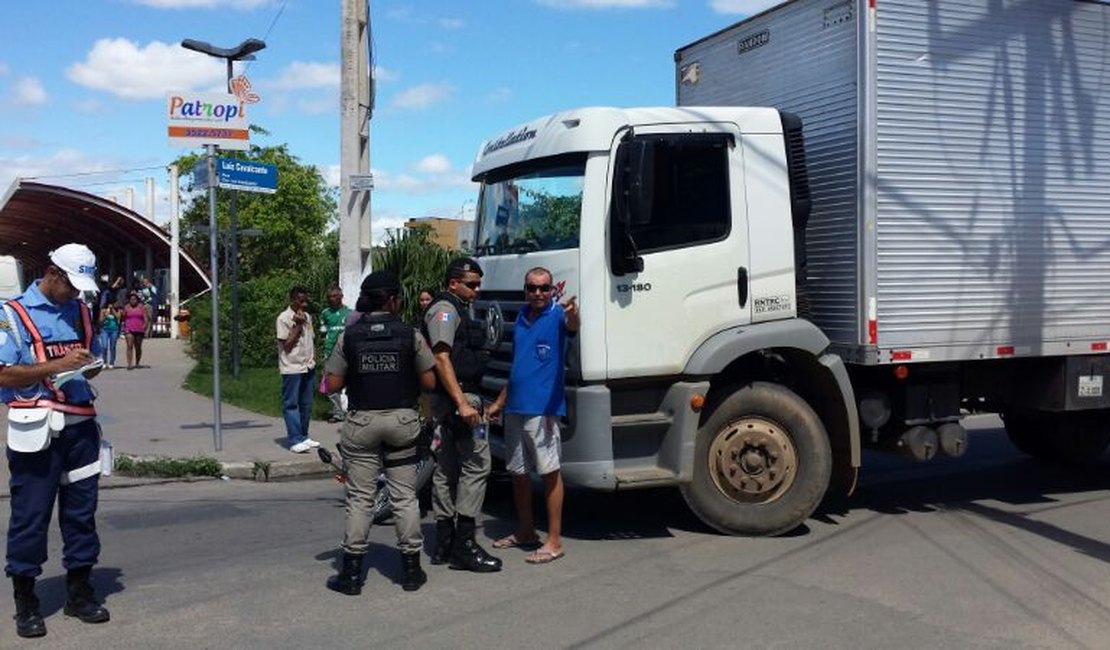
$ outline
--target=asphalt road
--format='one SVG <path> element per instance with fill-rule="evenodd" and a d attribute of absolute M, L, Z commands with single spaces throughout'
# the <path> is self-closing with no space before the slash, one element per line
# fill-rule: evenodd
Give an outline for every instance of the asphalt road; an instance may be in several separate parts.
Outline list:
<path fill-rule="evenodd" d="M 794 534 L 774 539 L 729 538 L 709 531 L 690 515 L 676 491 L 658 490 L 615 495 L 572 490 L 567 499 L 566 557 L 547 566 L 527 566 L 520 551 L 497 552 L 506 562 L 500 574 L 478 575 L 427 566 L 430 582 L 419 592 L 405 593 L 394 582 L 399 573 L 391 526 L 374 528 L 368 582 L 362 597 L 345 597 L 326 590 L 342 529 L 341 489 L 329 480 L 260 484 L 233 480 L 104 490 L 99 518 L 105 550 L 94 578 L 114 617 L 108 624 L 91 627 L 64 616 L 60 542 L 53 532 L 51 560 L 39 585 L 50 634 L 39 642 L 19 640 L 14 633 L 9 587 L 0 595 L 0 648 L 275 648 L 642 647 L 929 648 L 1108 647 L 1110 631 L 1110 462 L 1081 471 L 1044 467 L 1015 453 L 998 430 L 975 434 L 968 458 L 916 466 L 890 457 L 871 456 L 857 496 L 822 511 Z M 491 488 L 484 535 L 488 540 L 511 530 L 509 484 L 500 479 Z"/>

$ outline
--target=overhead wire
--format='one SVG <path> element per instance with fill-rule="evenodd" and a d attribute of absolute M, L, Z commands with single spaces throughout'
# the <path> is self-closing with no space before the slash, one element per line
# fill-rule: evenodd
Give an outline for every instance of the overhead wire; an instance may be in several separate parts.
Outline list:
<path fill-rule="evenodd" d="M 263 36 L 261 40 L 267 42 L 270 34 L 285 10 L 288 0 L 283 0 L 281 5 Z M 244 68 L 244 72 L 250 69 L 253 61 L 247 61 Z"/>

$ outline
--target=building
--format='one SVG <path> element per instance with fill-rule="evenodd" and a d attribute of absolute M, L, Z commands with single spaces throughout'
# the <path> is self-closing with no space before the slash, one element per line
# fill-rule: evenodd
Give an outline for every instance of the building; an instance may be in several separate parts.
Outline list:
<path fill-rule="evenodd" d="M 421 218 L 412 218 L 405 222 L 405 229 L 411 229 L 421 226 L 431 227 L 432 232 L 432 241 L 443 248 L 459 251 L 470 250 L 470 241 L 473 235 L 474 221 L 436 217 L 425 217 Z"/>

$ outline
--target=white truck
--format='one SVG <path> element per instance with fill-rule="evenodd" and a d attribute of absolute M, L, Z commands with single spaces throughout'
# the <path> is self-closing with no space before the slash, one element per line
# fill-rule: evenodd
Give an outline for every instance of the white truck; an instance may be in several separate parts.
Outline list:
<path fill-rule="evenodd" d="M 474 242 L 486 273 L 480 304 L 494 325 L 509 323 L 522 306 L 523 272 L 536 265 L 549 267 L 564 293 L 578 295 L 583 325 L 567 356 L 568 417 L 562 442 L 567 481 L 608 490 L 677 484 L 696 515 L 721 532 L 777 535 L 801 524 L 827 495 L 851 492 L 864 445 L 900 451 L 919 460 L 963 454 L 969 440 L 960 418 L 971 412 L 1000 412 L 1013 443 L 1036 458 L 1080 462 L 1098 457 L 1110 441 L 1110 392 L 1105 385 L 1110 355 L 1110 4 L 1081 0 L 792 0 L 680 49 L 675 53 L 677 108 L 592 108 L 559 113 L 511 129 L 481 145 L 472 173 L 481 186 Z M 483 382 L 491 394 L 504 383 L 512 356 L 509 326 Z"/>

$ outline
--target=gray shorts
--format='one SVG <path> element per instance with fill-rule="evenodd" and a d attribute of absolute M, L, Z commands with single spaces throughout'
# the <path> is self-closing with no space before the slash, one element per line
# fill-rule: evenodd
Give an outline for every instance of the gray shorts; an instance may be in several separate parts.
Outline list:
<path fill-rule="evenodd" d="M 507 469 L 511 474 L 522 475 L 533 470 L 542 475 L 552 473 L 560 468 L 560 433 L 557 416 L 534 416 L 505 413 L 504 418 L 504 427 L 507 457 L 506 461 Z"/>

